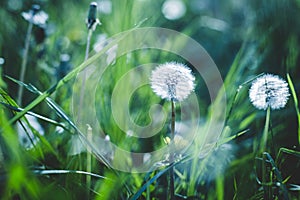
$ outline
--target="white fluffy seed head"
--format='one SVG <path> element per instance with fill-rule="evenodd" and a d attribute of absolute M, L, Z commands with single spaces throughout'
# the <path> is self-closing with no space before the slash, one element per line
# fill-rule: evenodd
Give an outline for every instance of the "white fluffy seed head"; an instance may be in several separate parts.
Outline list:
<path fill-rule="evenodd" d="M 151 84 L 151 87 L 155 93 L 159 96 L 164 99 L 175 101 L 182 101 L 194 90 L 195 84 L 194 85 L 195 78 L 192 74 L 189 68 L 183 64 L 174 62 L 169 62 L 164 64 L 158 65 L 152 72 L 150 80 Z"/>
<path fill-rule="evenodd" d="M 35 13 L 32 11 L 27 12 L 23 12 L 22 15 L 25 20 L 30 22 L 34 24 L 35 25 L 42 27 L 45 26 L 47 21 L 49 17 L 47 13 L 41 10 Z"/>
<path fill-rule="evenodd" d="M 276 75 L 270 74 L 266 74 L 264 75 L 259 77 L 253 81 L 251 87 L 249 91 L 249 97 L 252 104 L 257 108 L 262 110 L 266 110 L 269 107 L 273 110 L 284 108 L 286 104 L 290 95 L 287 82 L 278 76 Z"/>

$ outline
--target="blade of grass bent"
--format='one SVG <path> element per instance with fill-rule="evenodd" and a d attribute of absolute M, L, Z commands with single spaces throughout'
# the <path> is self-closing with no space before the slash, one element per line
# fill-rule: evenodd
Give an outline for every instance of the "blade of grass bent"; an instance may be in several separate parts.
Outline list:
<path fill-rule="evenodd" d="M 25 107 L 23 111 L 22 111 L 12 118 L 9 122 L 9 124 L 13 124 L 14 123 L 27 112 L 32 109 L 48 97 L 53 93 L 60 88 L 66 83 L 75 77 L 76 77 L 79 72 L 83 70 L 91 64 L 97 59 L 102 56 L 105 52 L 115 45 L 128 35 L 131 31 L 135 30 L 138 27 L 136 27 L 131 30 L 128 31 L 120 37 L 118 37 L 111 42 L 107 45 L 100 51 L 96 54 L 88 59 L 76 68 L 69 73 L 56 84 L 44 92 L 30 103 L 30 104 Z"/>
<path fill-rule="evenodd" d="M 46 97 L 46 101 L 49 106 L 56 112 L 58 116 L 65 120 L 80 136 L 80 138 L 84 144 L 88 145 L 87 146 L 96 157 L 99 160 L 107 167 L 111 170 L 117 175 L 119 175 L 119 173 L 115 170 L 112 167 L 107 159 L 100 153 L 96 150 L 92 144 L 92 141 L 85 137 L 83 133 L 81 131 L 75 124 L 60 107 L 60 106 L 55 103 L 50 97 Z M 31 89 L 36 93 L 41 94 L 43 93 L 33 86 L 31 86 Z M 124 185 L 129 194 L 131 194 L 131 192 L 129 188 L 125 183 Z"/>
<path fill-rule="evenodd" d="M 162 175 L 165 173 L 177 164 L 179 164 L 179 162 L 175 163 L 174 163 L 170 165 L 164 169 L 160 171 L 153 177 L 142 186 L 134 195 L 134 196 L 131 197 L 130 200 L 137 200 L 148 187 L 156 180 Z"/>
<path fill-rule="evenodd" d="M 85 136 L 84 138 L 84 135 L 75 124 L 65 113 L 50 97 L 46 97 L 45 99 L 50 108 L 54 110 L 58 116 L 66 121 L 81 137 L 79 138 L 89 147 L 93 147 L 91 143 L 91 141 L 87 140 Z M 36 94 L 42 95 L 42 92 L 32 85 L 23 83 L 10 77 L 7 77 L 11 80 L 17 83 L 22 85 L 27 89 Z M 92 151 L 96 157 L 110 169 L 112 169 L 112 168 L 106 158 L 104 157 L 96 151 L 96 150 L 92 148 Z"/>
<path fill-rule="evenodd" d="M 231 141 L 244 134 L 248 132 L 249 132 L 250 129 L 245 129 L 247 130 L 244 130 L 235 134 L 235 135 L 227 137 L 218 141 L 217 140 L 216 146 L 221 146 L 221 145 Z"/>
<path fill-rule="evenodd" d="M 41 175 L 52 175 L 59 174 L 57 175 L 62 174 L 82 174 L 98 178 L 104 179 L 108 179 L 109 178 L 93 173 L 84 171 L 76 170 L 34 170 L 32 171 L 34 174 Z M 111 180 L 110 178 L 109 180 Z"/>
<path fill-rule="evenodd" d="M 175 167 L 176 165 L 184 163 L 194 158 L 190 156 L 186 156 L 180 159 L 181 160 L 176 161 L 169 165 L 164 169 L 160 171 L 156 174 L 150 179 L 142 185 L 138 191 L 129 199 L 131 200 L 137 200 L 148 187 L 161 176 L 168 171 L 171 167 Z M 148 175 L 147 180 L 149 177 Z M 146 181 L 146 178 L 145 179 Z"/>
<path fill-rule="evenodd" d="M 78 67 L 76 68 L 68 74 L 56 84 L 44 92 L 40 92 L 40 95 L 35 99 L 27 106 L 20 112 L 11 119 L 8 124 L 9 125 L 14 123 L 29 111 L 43 101 L 46 100 L 48 104 L 49 105 L 57 112 L 59 116 L 66 120 L 76 131 L 81 137 L 80 138 L 89 146 L 93 147 L 93 146 L 84 136 L 84 135 L 72 121 L 52 100 L 49 96 L 66 83 L 73 78 L 77 76 L 77 74 L 88 66 L 101 56 L 110 48 L 116 44 L 124 38 L 128 34 L 133 30 L 130 30 L 125 34 L 118 38 L 114 40 L 106 46 L 99 52 L 84 62 Z M 93 151 L 94 155 L 100 160 L 111 170 L 118 175 L 118 172 L 113 169 L 109 163 L 98 151 L 94 150 Z M 130 195 L 131 193 L 130 189 L 129 188 L 126 184 L 125 186 Z"/>
<path fill-rule="evenodd" d="M 64 129 L 65 130 L 70 132 L 70 130 L 61 123 L 46 117 L 30 111 L 29 110 L 26 114 L 30 115 L 46 122 L 53 125 L 58 126 Z M 19 112 L 23 111 L 23 109 L 18 107 L 13 106 L 2 102 L 0 102 L 0 104 L 1 104 L 7 108 L 8 108 L 14 111 Z"/>
<path fill-rule="evenodd" d="M 48 141 L 33 128 L 30 124 L 26 117 L 23 117 L 24 123 L 26 123 L 29 128 L 30 128 L 32 132 L 35 136 L 35 137 L 39 138 L 42 142 L 53 154 L 57 156 L 57 154 L 52 147 Z M 16 102 L 3 90 L 0 87 L 0 93 L 1 101 L 5 101 L 0 103 L 3 104 L 9 105 L 9 106 L 18 108 L 18 106 Z M 28 132 L 23 124 L 22 120 L 19 120 L 20 123 L 24 130 L 31 142 L 33 146 L 35 146 L 31 139 L 31 138 L 28 134 Z M 2 130 L 1 128 L 0 132 L 6 128 L 4 127 L 2 127 Z M 39 148 L 39 152 L 41 153 L 41 156 L 43 153 Z M 14 115 L 16 112 L 17 111 L 13 111 Z"/>
<path fill-rule="evenodd" d="M 280 165 L 280 161 L 281 161 L 284 154 L 286 154 L 298 157 L 299 159 L 300 157 L 300 152 L 293 150 L 285 148 L 280 148 L 275 161 L 278 166 Z"/>

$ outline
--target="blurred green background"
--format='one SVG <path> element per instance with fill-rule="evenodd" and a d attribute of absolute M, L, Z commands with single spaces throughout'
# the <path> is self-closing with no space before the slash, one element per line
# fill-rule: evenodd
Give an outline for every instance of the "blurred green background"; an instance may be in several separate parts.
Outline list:
<path fill-rule="evenodd" d="M 178 172 L 176 181 L 177 193 L 190 198 L 201 199 L 262 199 L 260 187 L 256 180 L 255 168 L 256 164 L 254 152 L 263 131 L 265 120 L 265 112 L 256 110 L 249 102 L 248 95 L 249 84 L 244 85 L 238 94 L 238 98 L 234 100 L 236 92 L 240 85 L 262 73 L 271 73 L 279 75 L 285 79 L 288 72 L 291 76 L 298 98 L 300 89 L 300 20 L 300 0 L 295 0 L 174 0 L 99 0 L 98 5 L 98 17 L 101 23 L 93 33 L 90 47 L 116 34 L 130 29 L 142 22 L 141 27 L 163 27 L 183 33 L 194 39 L 202 45 L 217 65 L 225 82 L 227 107 L 233 106 L 225 125 L 230 130 L 227 136 L 232 136 L 236 133 L 248 129 L 247 133 L 230 142 L 228 148 L 215 150 L 209 158 L 191 162 L 199 164 L 199 172 L 193 171 L 193 163 L 178 165 Z M 41 91 L 45 91 L 84 61 L 88 32 L 85 22 L 88 12 L 90 1 L 68 0 L 70 1 L 44 0 L 37 1 L 3 0 L 0 3 L 0 67 L 2 74 L 19 79 L 28 22 L 22 16 L 22 12 L 28 12 L 33 4 L 39 4 L 42 10 L 48 14 L 49 18 L 43 27 L 33 26 L 26 73 L 24 82 L 32 84 Z M 87 153 L 72 154 L 75 139 L 72 131 L 60 134 L 55 125 L 39 120 L 44 132 L 44 142 L 40 146 L 29 150 L 19 145 L 15 130 L 6 129 L 1 132 L 12 133 L 9 137 L 1 136 L 1 154 L 0 158 L 1 182 L 0 196 L 4 198 L 19 199 L 53 199 L 53 194 L 57 195 L 54 199 L 126 199 L 128 192 L 123 184 L 118 184 L 105 180 L 91 179 L 89 185 L 85 175 L 74 174 L 49 176 L 38 176 L 30 171 L 37 168 L 52 169 L 87 170 Z M 104 131 L 116 143 L 128 148 L 134 143 L 142 142 L 136 148 L 143 152 L 149 149 L 138 149 L 148 143 L 154 146 L 163 144 L 161 137 L 155 137 L 148 141 L 129 141 L 119 135 L 120 131 L 111 119 L 110 98 L 113 87 L 121 76 L 137 64 L 154 61 L 163 63 L 177 58 L 172 55 L 162 55 L 155 51 L 150 51 L 146 56 L 136 55 L 135 60 L 126 65 L 123 56 L 115 64 L 125 67 L 106 72 L 101 83 L 103 89 L 98 91 L 101 96 L 105 96 L 98 107 L 106 112 L 99 113 Z M 272 136 L 270 153 L 274 158 L 279 155 L 279 149 L 283 147 L 295 151 L 299 151 L 297 114 L 295 109 L 297 105 L 291 96 L 286 109 L 271 112 L 271 128 Z M 143 182 L 144 174 L 122 174 L 118 177 L 93 157 L 91 163 L 91 171 L 127 184 L 132 193 L 138 191 Z M 133 109 L 134 117 L 140 124 L 147 124 L 149 118 L 142 115 L 153 102 L 160 103 L 168 109 L 168 104 L 154 96 L 145 96 L 152 92 L 146 88 L 136 95 Z M 299 153 L 287 154 L 277 163 L 287 183 L 299 185 Z M 71 116 L 70 106 L 73 79 L 51 96 L 67 115 Z M 140 199 L 164 199 L 165 176 L 159 181 L 153 183 L 149 189 L 141 195 Z M 204 109 L 204 119 L 209 115 L 211 103 L 208 94 L 201 92 L 201 82 L 195 91 L 199 99 L 199 106 Z M 66 124 L 44 101 L 36 107 L 33 111 Z M 3 77 L 4 85 L 0 80 L 0 85 L 13 99 L 17 98 L 18 85 L 7 78 Z M 32 101 L 37 95 L 25 89 L 22 104 L 23 108 Z M 13 116 L 9 109 L 2 107 L 1 127 L 8 123 L 7 119 Z M 229 159 L 220 161 L 220 176 L 214 176 L 210 169 L 219 164 L 215 160 L 225 157 Z M 299 190 L 289 192 L 290 199 L 300 198 Z M 276 187 L 274 195 L 280 195 Z M 161 132 L 166 132 L 167 127 Z"/>

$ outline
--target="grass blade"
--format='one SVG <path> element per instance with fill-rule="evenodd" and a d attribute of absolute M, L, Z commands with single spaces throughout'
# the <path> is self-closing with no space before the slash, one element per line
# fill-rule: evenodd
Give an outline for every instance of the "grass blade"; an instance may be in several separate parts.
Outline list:
<path fill-rule="evenodd" d="M 288 72 L 287 74 L 287 80 L 290 87 L 290 88 L 294 102 L 295 109 L 297 114 L 298 122 L 298 144 L 300 144 L 300 114 L 298 102 L 297 96 L 293 83 L 289 74 Z"/>
<path fill-rule="evenodd" d="M 92 144 L 92 141 L 85 137 L 84 135 L 71 119 L 69 118 L 67 114 L 65 114 L 64 110 L 60 108 L 60 106 L 55 103 L 50 97 L 46 97 L 45 99 L 50 108 L 54 110 L 58 116 L 65 120 L 80 136 L 80 138 L 84 144 L 88 145 L 87 146 L 96 157 L 99 160 L 106 166 L 111 170 L 117 175 L 118 175 L 118 172 L 112 168 L 112 167 L 105 157 L 102 154 L 98 152 Z M 37 88 L 32 85 L 28 85 L 21 82 L 20 84 L 24 85 L 24 87 L 28 89 L 34 93 L 41 95 L 43 95 L 43 93 L 37 89 Z M 125 183 L 125 186 L 129 194 L 131 194 L 131 191 L 130 191 L 128 186 Z M 18 83 L 20 81 L 12 80 L 15 81 Z"/>
<path fill-rule="evenodd" d="M 32 172 L 37 175 L 51 175 L 68 174 L 81 174 L 97 178 L 104 179 L 109 179 L 105 177 L 94 173 L 84 171 L 76 170 L 33 170 Z"/>
<path fill-rule="evenodd" d="M 35 146 L 31 139 L 31 137 L 29 136 L 27 131 L 22 123 L 26 123 L 34 135 L 36 137 L 41 140 L 42 144 L 57 157 L 57 153 L 56 152 L 50 144 L 45 138 L 45 137 L 38 133 L 30 124 L 26 117 L 23 117 L 20 121 L 21 126 L 23 127 L 28 137 L 31 141 L 34 147 Z M 3 90 L 0 87 L 0 95 L 1 99 L 0 100 L 4 102 L 0 102 L 2 105 L 6 105 L 10 107 L 11 108 L 16 108 L 14 109 L 13 110 L 14 114 L 17 112 L 15 111 L 20 109 L 19 113 L 20 112 L 22 112 L 20 108 L 18 108 L 18 106 L 16 102 Z M 42 149 L 38 149 L 40 153 L 42 156 L 43 158 L 43 152 L 40 150 Z M 3 126 L 0 132 L 1 132 L 6 129 Z M 23 122 L 21 121 L 23 120 L 24 120 Z M 44 118 L 45 120 L 45 117 Z"/>
<path fill-rule="evenodd" d="M 218 141 L 217 142 L 217 146 L 219 146 L 226 143 L 231 141 L 240 136 L 248 132 L 250 129 L 246 129 L 246 130 L 239 132 L 232 136 L 222 139 Z"/>
<path fill-rule="evenodd" d="M 130 33 L 136 29 L 140 24 L 139 25 L 131 30 L 130 30 L 116 39 L 113 40 L 109 43 L 100 51 L 96 54 L 85 61 L 80 65 L 69 73 L 56 84 L 51 87 L 40 95 L 24 108 L 24 110 L 20 112 L 9 121 L 9 125 L 14 123 L 26 113 L 33 108 L 43 101 L 53 93 L 60 88 L 65 85 L 65 83 L 76 77 L 78 73 L 85 69 L 87 67 L 103 55 L 112 47 L 117 44 L 123 39 Z"/>
<path fill-rule="evenodd" d="M 58 126 L 69 132 L 71 131 L 61 123 L 46 117 L 30 111 L 29 111 L 25 114 L 30 115 L 46 122 L 53 125 Z M 14 111 L 19 112 L 23 111 L 23 109 L 18 107 L 13 106 L 2 102 L 0 102 L 0 104 L 1 104 L 7 108 L 8 108 Z"/>
<path fill-rule="evenodd" d="M 283 193 L 284 199 L 288 200 L 289 199 L 288 194 L 287 188 L 286 187 L 284 183 L 283 184 L 283 179 L 281 173 L 275 164 L 274 160 L 273 159 L 270 155 L 269 153 L 265 152 L 264 151 L 264 156 L 265 154 L 268 160 L 272 166 L 272 170 L 273 169 L 278 181 L 280 184 L 280 186 L 279 186 Z"/>
<path fill-rule="evenodd" d="M 181 163 L 183 163 L 191 159 L 191 157 L 187 156 L 185 158 L 184 156 L 181 160 L 174 162 L 168 166 L 164 169 L 160 171 L 156 174 L 149 180 L 141 186 L 141 188 L 129 199 L 132 200 L 137 200 L 148 187 L 161 176 L 173 167 Z"/>

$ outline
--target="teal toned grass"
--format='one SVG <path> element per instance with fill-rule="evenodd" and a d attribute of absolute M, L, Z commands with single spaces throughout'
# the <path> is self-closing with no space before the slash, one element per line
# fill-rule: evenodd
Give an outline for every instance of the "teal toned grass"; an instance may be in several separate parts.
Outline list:
<path fill-rule="evenodd" d="M 91 47 L 100 40 L 104 33 L 108 39 L 115 34 L 136 27 L 142 21 L 141 27 L 154 26 L 174 29 L 191 37 L 200 43 L 209 53 L 217 64 L 224 79 L 224 86 L 214 103 L 210 101 L 200 77 L 196 72 L 198 83 L 196 90 L 201 114 L 199 131 L 191 146 L 171 165 L 160 163 L 159 167 L 153 166 L 154 171 L 142 173 L 113 171 L 105 157 L 89 145 L 90 139 L 83 140 L 84 151 L 77 154 L 71 154 L 73 146 L 71 141 L 79 129 L 70 109 L 72 103 L 71 90 L 79 89 L 72 86 L 77 74 L 92 64 L 99 61 L 106 51 L 120 41 L 109 41 L 101 52 L 91 53 L 91 57 L 84 62 L 87 33 L 84 22 L 89 1 L 43 1 L 43 6 L 49 15 L 50 26 L 44 43 L 37 43 L 39 33 L 33 31 L 28 60 L 27 76 L 25 84 L 3 76 L 7 88 L 0 88 L 0 199 L 53 199 L 54 194 L 56 199 L 165 199 L 167 190 L 167 176 L 170 168 L 174 167 L 175 198 L 183 199 L 263 199 L 263 186 L 270 186 L 274 198 L 281 199 L 287 198 L 295 200 L 300 198 L 299 173 L 300 160 L 299 151 L 299 107 L 298 103 L 299 81 L 299 44 L 298 31 L 299 5 L 298 1 L 251 1 L 247 6 L 229 1 L 197 5 L 197 1 L 183 1 L 186 6 L 185 16 L 177 21 L 167 21 L 161 11 L 163 0 L 153 1 L 126 1 L 112 0 L 111 14 L 99 13 L 99 18 L 103 24 L 95 30 L 91 39 Z M 181 58 L 168 52 L 149 49 L 144 51 L 136 51 L 120 57 L 108 67 L 99 83 L 96 100 L 97 116 L 103 130 L 100 134 L 109 135 L 112 142 L 126 150 L 150 151 L 166 145 L 164 141 L 167 137 L 168 125 L 164 126 L 159 135 L 148 140 L 143 140 L 127 137 L 119 128 L 111 115 L 111 98 L 115 86 L 123 75 L 140 64 L 157 62 L 161 63 L 173 60 L 187 62 Z M 0 57 L 5 58 L 5 63 L 2 67 L 3 74 L 13 78 L 19 77 L 19 69 L 22 64 L 21 54 L 24 44 L 27 25 L 18 13 L 29 7 L 30 2 L 22 2 L 21 7 L 12 8 L 10 1 L 3 0 L 0 7 L 0 20 L 2 28 L 0 39 Z M 276 73 L 282 75 L 287 74 L 291 97 L 285 109 L 272 112 L 269 116 L 263 111 L 257 111 L 250 103 L 248 97 L 249 83 L 262 73 Z M 130 118 L 140 126 L 148 125 L 151 120 L 148 114 L 152 104 L 160 104 L 165 111 L 169 110 L 170 104 L 155 96 L 149 86 L 143 86 L 134 92 L 129 102 Z M 44 129 L 45 135 L 32 131 L 40 140 L 32 149 L 25 149 L 19 142 L 18 134 L 14 127 L 18 121 L 31 125 L 24 117 L 26 113 L 35 116 Z M 223 95 L 226 94 L 226 121 L 219 139 L 205 143 L 207 122 L 210 117 L 218 115 L 224 105 Z M 49 69 L 55 69 L 59 63 L 59 56 L 63 52 L 71 55 L 72 70 L 56 83 L 55 73 L 48 73 Z M 20 84 L 24 89 L 23 107 L 13 102 L 17 97 L 17 89 Z M 124 154 L 115 154 L 114 164 L 124 165 Z M 185 41 L 171 41 L 167 44 L 179 47 L 184 46 Z M 180 123 L 180 105 L 176 106 L 176 122 Z M 272 146 L 272 152 L 264 147 L 264 136 Z M 263 162 L 270 168 L 262 175 L 261 166 Z M 117 107 L 116 112 L 121 118 L 127 116 L 122 113 L 121 107 Z M 125 94 L 130 91 L 130 85 L 121 86 Z M 218 23 L 225 25 L 226 29 L 214 29 Z M 262 182 L 262 176 L 271 177 L 266 183 Z M 100 1 L 99 5 L 104 10 L 106 1 Z M 95 126 L 88 130 L 95 134 Z M 180 133 L 183 141 L 186 133 Z M 191 49 L 195 56 L 201 55 Z M 213 125 L 217 125 L 218 118 L 216 118 Z M 126 161 L 132 163 L 130 156 Z M 87 130 L 85 123 L 83 132 Z"/>
<path fill-rule="evenodd" d="M 23 56 L 21 68 L 19 80 L 22 82 L 24 82 L 25 75 L 27 66 L 28 55 L 29 51 L 29 46 L 32 33 L 33 23 L 30 18 L 26 35 L 24 51 Z M 22 105 L 22 101 L 23 93 L 24 88 L 20 85 L 19 87 L 17 101 L 20 105 Z"/>

